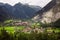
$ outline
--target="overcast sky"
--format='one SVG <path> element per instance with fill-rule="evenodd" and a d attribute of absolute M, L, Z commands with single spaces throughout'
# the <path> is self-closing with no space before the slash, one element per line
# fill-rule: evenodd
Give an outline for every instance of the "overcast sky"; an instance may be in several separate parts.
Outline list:
<path fill-rule="evenodd" d="M 13 6 L 14 5 L 19 2 L 24 3 L 22 4 L 28 3 L 30 5 L 36 5 L 42 7 L 43 7 L 48 4 L 51 0 L 0 0 L 0 2 L 7 3 Z"/>

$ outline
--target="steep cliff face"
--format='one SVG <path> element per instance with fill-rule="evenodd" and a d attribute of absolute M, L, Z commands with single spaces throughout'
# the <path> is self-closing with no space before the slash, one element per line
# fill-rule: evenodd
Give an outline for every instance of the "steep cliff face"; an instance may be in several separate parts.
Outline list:
<path fill-rule="evenodd" d="M 36 17 L 34 17 L 37 22 L 38 20 L 36 20 L 36 19 L 40 18 L 39 20 L 41 21 L 42 23 L 47 23 L 47 24 L 53 22 L 57 21 L 58 19 L 60 19 L 60 1 L 59 0 L 56 0 L 56 4 L 54 6 L 52 6 L 53 7 L 48 10 L 49 7 L 54 4 L 52 4 L 46 8 L 45 10 L 47 10 L 47 11 L 45 11 L 42 13 L 42 16 L 36 16 Z M 41 14 L 41 13 L 40 13 Z M 42 17 L 42 18 L 41 18 Z"/>
<path fill-rule="evenodd" d="M 42 22 L 46 21 L 44 22 L 49 23 L 54 22 L 59 19 L 60 19 L 60 1 L 57 0 L 56 3 L 57 4 L 48 11 L 43 13 L 43 15 Z M 58 4 L 58 2 L 59 2 L 59 3 Z"/>

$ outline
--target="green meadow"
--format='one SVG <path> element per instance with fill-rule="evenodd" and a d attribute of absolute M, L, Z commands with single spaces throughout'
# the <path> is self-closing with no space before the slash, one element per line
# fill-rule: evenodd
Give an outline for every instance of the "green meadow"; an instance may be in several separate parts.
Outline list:
<path fill-rule="evenodd" d="M 21 26 L 15 27 L 17 26 L 12 27 L 14 26 L 11 27 L 7 26 L 9 27 L 4 27 L 4 28 L 7 32 L 13 33 L 17 30 L 22 30 L 26 27 L 23 26 Z M 54 29 L 48 29 L 48 27 L 46 31 L 48 32 L 52 32 L 53 31 L 57 33 L 60 32 L 60 28 L 54 28 L 56 29 L 52 28 Z M 3 28 L 3 27 L 0 27 L 0 32 Z"/>
<path fill-rule="evenodd" d="M 23 30 L 24 28 L 24 26 L 15 27 L 17 26 L 12 27 L 10 26 L 11 27 L 7 26 L 9 27 L 4 27 L 4 28 L 8 33 L 13 33 L 17 30 Z M 3 27 L 0 27 L 0 31 L 3 29 Z"/>

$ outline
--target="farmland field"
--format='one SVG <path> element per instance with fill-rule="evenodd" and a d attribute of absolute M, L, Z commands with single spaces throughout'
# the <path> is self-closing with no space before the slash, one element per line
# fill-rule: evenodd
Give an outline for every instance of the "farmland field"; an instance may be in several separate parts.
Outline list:
<path fill-rule="evenodd" d="M 13 33 L 17 30 L 23 30 L 24 28 L 24 26 L 22 26 L 14 27 L 16 26 L 12 27 L 8 26 L 9 27 L 4 27 L 4 28 L 7 32 Z M 47 32 L 49 32 L 53 31 L 57 33 L 60 32 L 60 28 L 50 29 L 47 28 Z M 3 27 L 0 27 L 0 32 L 3 28 Z"/>
<path fill-rule="evenodd" d="M 22 26 L 18 26 L 20 27 L 4 27 L 4 28 L 7 32 L 13 33 L 17 30 L 21 30 L 25 28 Z M 3 28 L 3 27 L 0 27 L 0 32 Z"/>

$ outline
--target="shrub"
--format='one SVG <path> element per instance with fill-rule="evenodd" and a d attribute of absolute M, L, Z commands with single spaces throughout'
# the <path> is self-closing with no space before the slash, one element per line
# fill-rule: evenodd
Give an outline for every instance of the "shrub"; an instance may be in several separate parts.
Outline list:
<path fill-rule="evenodd" d="M 57 33 L 53 32 L 49 33 L 45 30 L 42 34 L 41 32 L 39 33 L 33 31 L 30 33 L 25 33 L 20 31 L 20 32 L 15 31 L 15 33 L 14 34 L 10 34 L 4 29 L 2 29 L 1 32 L 0 36 L 0 40 L 60 40 L 60 33 Z"/>
<path fill-rule="evenodd" d="M 8 31 L 7 33 L 5 29 L 2 29 L 1 31 L 0 40 L 13 40 L 13 36 L 9 34 L 8 35 Z"/>

